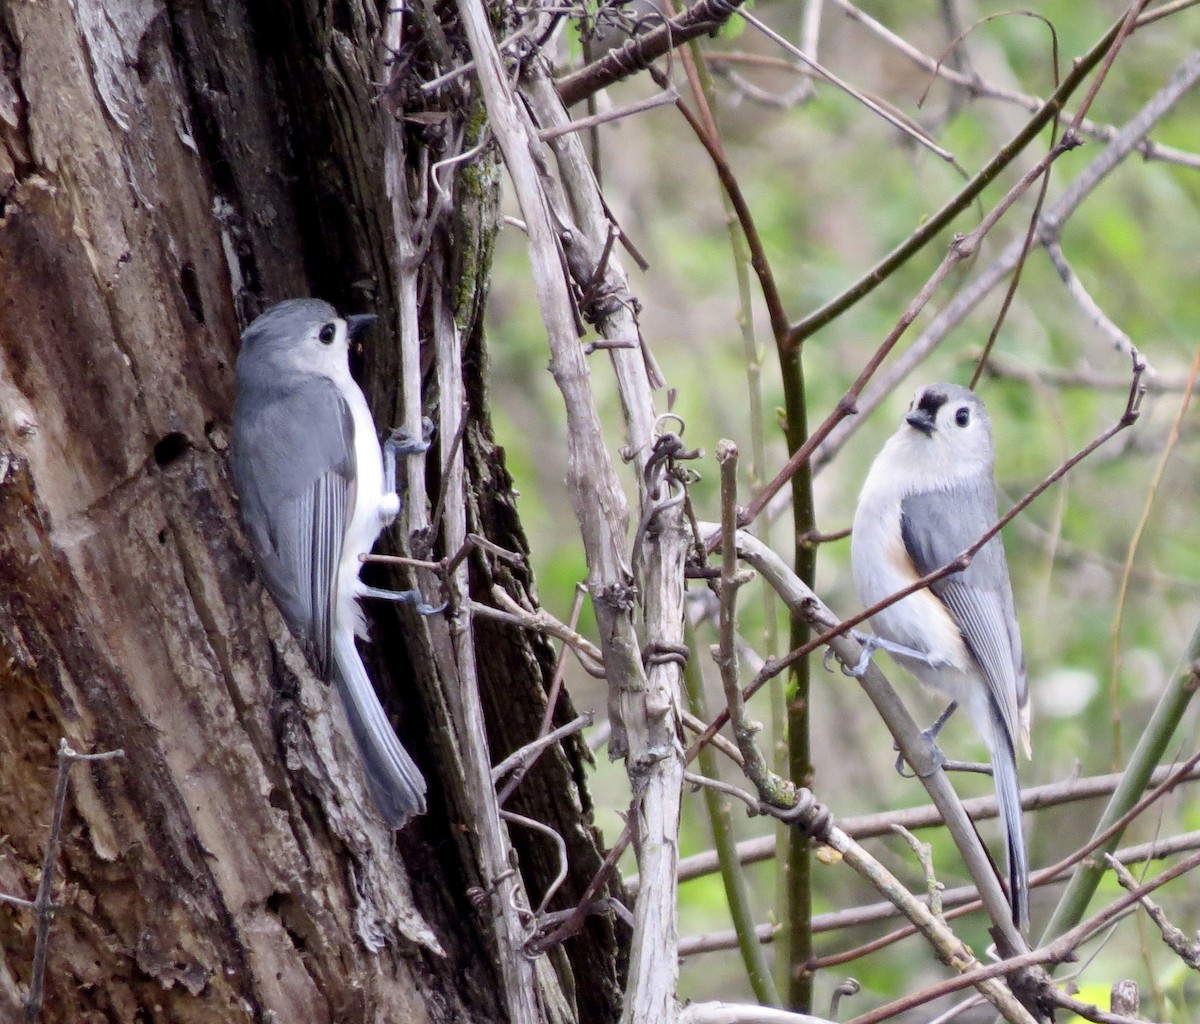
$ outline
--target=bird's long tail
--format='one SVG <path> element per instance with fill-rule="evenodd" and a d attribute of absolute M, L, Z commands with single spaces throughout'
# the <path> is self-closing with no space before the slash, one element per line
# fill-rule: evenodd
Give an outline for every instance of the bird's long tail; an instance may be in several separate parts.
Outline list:
<path fill-rule="evenodd" d="M 424 813 L 426 785 L 420 770 L 398 740 L 379 701 L 356 648 L 352 630 L 334 630 L 333 645 L 333 675 L 357 746 L 361 755 L 367 779 L 376 805 L 390 827 L 400 829 L 415 815 Z"/>
<path fill-rule="evenodd" d="M 1029 908 L 1028 883 L 1029 872 L 1023 825 L 1019 782 L 1013 741 L 997 708 L 991 711 L 992 727 L 991 762 L 1001 824 L 1005 840 L 1009 896 L 1014 922 L 1023 933 L 1027 929 Z"/>

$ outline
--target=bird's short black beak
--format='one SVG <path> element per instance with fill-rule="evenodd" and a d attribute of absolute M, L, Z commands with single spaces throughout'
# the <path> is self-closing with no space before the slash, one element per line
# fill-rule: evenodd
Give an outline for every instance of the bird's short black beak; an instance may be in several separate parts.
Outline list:
<path fill-rule="evenodd" d="M 377 316 L 373 314 L 357 314 L 346 317 L 348 337 L 350 341 L 357 341 L 364 332 L 377 320 Z"/>
<path fill-rule="evenodd" d="M 927 410 L 921 407 L 917 407 L 907 414 L 906 421 L 910 426 L 929 437 L 936 429 L 933 415 Z"/>

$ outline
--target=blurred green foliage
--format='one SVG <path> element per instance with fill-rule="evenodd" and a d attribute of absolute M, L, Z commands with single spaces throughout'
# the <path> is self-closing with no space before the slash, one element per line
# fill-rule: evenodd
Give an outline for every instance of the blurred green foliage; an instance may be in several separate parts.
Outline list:
<path fill-rule="evenodd" d="M 1200 410 L 1189 410 L 1148 517 L 1123 605 L 1118 606 L 1123 565 L 1182 396 L 1177 390 L 1146 396 L 1141 420 L 1040 499 L 1005 532 L 1034 694 L 1034 760 L 1021 768 L 1026 785 L 1119 768 L 1200 615 L 1200 458 L 1196 447 Z M 832 297 L 909 234 L 961 187 L 960 173 L 901 135 L 844 94 L 819 83 L 810 101 L 781 109 L 756 103 L 727 78 L 720 78 L 718 116 L 728 158 L 745 190 L 790 314 L 796 320 Z M 676 395 L 687 443 L 712 451 L 721 436 L 739 441 L 748 467 L 747 381 L 732 260 L 715 173 L 682 120 L 667 106 L 602 128 L 604 191 L 623 228 L 653 265 L 646 276 L 631 270 L 646 338 Z M 1185 379 L 1200 333 L 1200 169 L 1133 157 L 1096 188 L 1063 229 L 1064 256 L 1107 315 L 1130 336 L 1163 381 Z M 1128 380 L 1129 366 L 1069 297 L 1042 250 L 1034 249 L 995 349 L 998 365 L 1032 371 L 1033 380 L 983 378 L 980 387 L 995 424 L 1002 505 L 1015 500 L 1122 413 L 1124 390 L 1059 384 L 1050 371 Z M 518 487 L 544 605 L 564 618 L 586 569 L 567 494 L 562 406 L 546 366 L 546 349 L 520 232 L 506 228 L 499 239 L 489 315 L 495 423 Z M 1020 107 L 968 95 L 936 82 L 827 3 L 818 56 L 830 69 L 919 122 L 970 173 L 986 162 L 1026 119 Z M 814 686 L 816 793 L 839 816 L 925 802 L 921 787 L 894 774 L 891 741 L 852 681 L 817 669 Z M 824 419 L 945 253 L 948 232 L 805 345 L 810 425 Z M 816 483 L 818 525 L 827 532 L 848 527 L 863 474 L 918 385 L 938 378 L 966 383 L 1000 306 L 995 291 L 858 430 Z M 1081 979 L 1082 997 L 1106 1006 L 1108 985 L 1127 976 L 1163 998 L 1146 1010 L 1155 1019 L 1189 1021 L 1198 983 L 1162 946 L 1153 930 L 1126 923 L 1101 947 Z M 1130 38 L 1089 114 L 1098 123 L 1121 126 L 1153 95 L 1200 37 L 1200 12 L 1187 10 Z M 1011 15 L 980 24 L 959 50 L 984 81 L 1043 96 L 1055 83 L 1048 27 L 1034 18 Z M 861 980 L 865 992 L 843 1004 L 844 1015 L 942 976 L 916 939 L 820 976 L 818 1013 L 846 973 Z M 1054 862 L 1087 839 L 1101 802 L 1028 815 L 1033 866 Z M 1057 29 L 1062 65 L 1091 46 L 1124 9 L 1121 4 L 1056 1 L 1036 7 Z M 951 41 L 938 4 L 891 1 L 867 5 L 868 13 L 936 58 Z M 897 349 L 901 351 L 961 287 L 1027 228 L 1032 192 L 998 226 L 973 262 L 956 270 Z M 695 957 L 684 966 L 683 997 L 748 998 L 734 951 Z M 729 928 L 719 875 L 683 885 L 680 912 L 684 935 Z M 763 361 L 770 476 L 785 460 L 775 413 L 782 403 L 775 350 L 758 300 L 752 314 Z M 822 547 L 817 584 L 825 600 L 842 615 L 859 610 L 848 575 L 848 542 Z M 817 912 L 879 899 L 843 866 L 815 866 Z M 1200 154 L 1200 94 L 1193 91 L 1153 130 L 1152 139 Z M 1185 791 L 1128 834 L 1128 843 L 1198 828 L 1196 803 Z M 602 828 L 615 838 L 629 794 L 621 767 L 603 765 L 595 782 Z M 620 404 L 603 352 L 590 363 L 613 450 L 624 444 Z M 969 231 L 1047 146 L 1046 134 L 954 226 Z M 1200 911 L 1185 879 L 1157 894 L 1176 924 L 1194 934 Z M 1050 201 L 1103 149 L 1090 138 L 1052 168 Z M 953 845 L 938 831 L 929 831 L 939 878 L 949 886 L 966 881 Z M 701 800 L 688 798 L 681 852 L 705 849 L 711 842 Z M 711 51 L 781 56 L 773 45 L 750 31 L 705 42 Z M 903 879 L 920 886 L 919 871 L 901 840 L 870 844 Z M 793 40 L 798 36 L 802 5 L 770 3 L 756 11 Z M 715 465 L 707 459 L 693 497 L 700 518 L 716 519 Z M 738 64 L 736 73 L 777 95 L 795 85 L 794 75 Z M 983 756 L 968 727 L 955 722 L 941 742 L 954 758 Z M 750 587 L 740 614 L 743 635 L 761 651 L 761 604 Z M 882 661 L 921 719 L 939 710 L 898 668 Z M 773 920 L 771 867 L 751 868 L 761 921 Z M 851 948 L 889 925 L 819 936 L 822 953 Z M 577 703 L 604 713 L 604 694 L 581 673 L 571 679 Z M 618 105 L 654 91 L 646 78 L 613 88 L 602 104 Z M 980 953 L 991 941 L 979 916 L 959 922 L 960 933 Z M 956 5 L 964 25 L 1004 9 L 998 2 Z M 1035 930 L 1053 905 L 1053 892 L 1034 896 Z M 1184 755 L 1197 742 L 1194 713 L 1177 741 Z M 987 778 L 964 777 L 962 793 L 990 793 Z M 792 545 L 781 522 L 770 537 L 788 555 Z M 715 671 L 705 664 L 713 707 L 721 706 Z M 769 833 L 770 825 L 746 819 L 745 836 Z M 701 659 L 715 637 L 702 629 Z M 994 849 L 994 824 L 980 826 Z"/>

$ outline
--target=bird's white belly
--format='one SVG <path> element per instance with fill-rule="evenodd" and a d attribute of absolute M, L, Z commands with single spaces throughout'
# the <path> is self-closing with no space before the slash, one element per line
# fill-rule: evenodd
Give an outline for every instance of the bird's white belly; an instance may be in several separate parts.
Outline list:
<path fill-rule="evenodd" d="M 356 469 L 355 484 L 355 498 L 347 526 L 339 570 L 339 605 L 354 598 L 359 592 L 360 557 L 371 551 L 383 527 L 381 508 L 384 499 L 382 454 L 374 424 L 364 396 L 356 384 L 344 392 L 353 420 Z"/>

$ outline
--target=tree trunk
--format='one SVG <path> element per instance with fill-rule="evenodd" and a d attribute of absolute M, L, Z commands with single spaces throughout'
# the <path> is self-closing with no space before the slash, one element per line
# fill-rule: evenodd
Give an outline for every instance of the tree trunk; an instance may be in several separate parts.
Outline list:
<path fill-rule="evenodd" d="M 256 576 L 230 492 L 227 455 L 237 337 L 248 319 L 278 299 L 307 294 L 382 315 L 362 371 L 381 428 L 402 422 L 401 335 L 404 262 L 384 169 L 388 145 L 432 218 L 409 226 L 429 239 L 416 280 L 421 338 L 458 331 L 465 410 L 440 401 L 448 377 L 437 350 L 425 353 L 424 407 L 448 445 L 460 419 L 469 529 L 513 551 L 526 548 L 501 453 L 490 440 L 481 320 L 499 177 L 486 154 L 441 176 L 453 201 L 437 206 L 428 170 L 468 136 L 479 105 L 467 84 L 426 97 L 417 86 L 463 59 L 456 26 L 430 3 L 410 8 L 392 87 L 382 101 L 384 10 L 354 1 L 273 3 L 134 0 L 0 0 L 0 602 L 0 891 L 30 900 L 39 883 L 60 737 L 82 752 L 123 748 L 124 759 L 73 767 L 42 1022 L 503 1021 L 513 1013 L 492 892 L 500 884 L 480 838 L 487 828 L 470 782 L 454 639 L 464 620 L 369 608 L 376 633 L 366 663 L 430 784 L 430 813 L 393 838 L 372 811 L 337 697 L 312 675 Z M 544 715 L 553 651 L 535 635 L 493 625 L 475 627 L 479 680 L 493 761 L 534 738 Z M 567 841 L 570 873 L 553 906 L 572 906 L 601 863 L 580 766 L 587 751 L 570 741 L 546 751 L 514 796 L 511 809 L 551 826 Z M 611 920 L 593 916 L 584 932 L 532 971 L 546 1020 L 612 1021 L 617 1015 L 616 941 Z M 34 919 L 27 909 L 1 905 L 0 1018 L 18 1020 L 33 961 Z M 529 570 L 475 552 L 468 558 L 471 596 L 486 603 L 497 584 L 529 607 L 537 601 Z M 528 900 L 535 906 L 560 867 L 554 844 L 533 832 L 512 835 Z M 427 460 L 428 506 L 436 500 L 448 460 L 445 444 Z M 443 557 L 437 523 L 423 542 Z M 556 725 L 574 716 L 565 697 L 555 710 Z"/>

